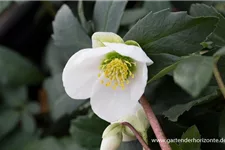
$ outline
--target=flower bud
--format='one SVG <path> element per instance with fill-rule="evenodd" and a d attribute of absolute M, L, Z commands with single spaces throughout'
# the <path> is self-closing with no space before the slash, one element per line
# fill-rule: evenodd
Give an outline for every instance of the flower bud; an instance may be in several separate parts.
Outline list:
<path fill-rule="evenodd" d="M 118 121 L 121 122 L 127 122 L 131 124 L 143 137 L 144 140 L 147 141 L 147 130 L 149 126 L 149 124 L 143 109 L 139 109 L 136 114 L 137 115 L 131 115 L 127 116 L 120 120 Z M 123 141 L 131 141 L 136 139 L 136 137 L 129 127 L 125 126 L 124 125 L 123 136 Z"/>
<path fill-rule="evenodd" d="M 108 137 L 103 138 L 101 145 L 100 150 L 117 150 L 119 147 L 122 141 L 122 133 L 120 132 L 116 134 L 111 136 L 106 136 Z"/>
<path fill-rule="evenodd" d="M 110 125 L 104 130 L 102 137 L 103 138 L 104 138 L 116 135 L 118 133 L 122 133 L 123 127 L 120 123 L 114 123 Z"/>

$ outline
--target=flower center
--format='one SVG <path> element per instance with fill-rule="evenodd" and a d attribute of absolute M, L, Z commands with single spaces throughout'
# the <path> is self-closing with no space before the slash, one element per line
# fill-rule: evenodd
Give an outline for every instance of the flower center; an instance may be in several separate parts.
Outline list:
<path fill-rule="evenodd" d="M 103 73 L 105 78 L 106 79 L 101 80 L 101 83 L 108 87 L 110 86 L 111 87 L 115 90 L 118 86 L 122 88 L 120 89 L 125 89 L 125 84 L 129 84 L 129 77 L 134 78 L 134 72 L 136 68 L 136 64 L 133 59 L 132 59 L 129 57 L 123 56 L 116 52 L 112 52 L 108 54 L 107 54 L 105 59 L 103 60 L 101 65 L 100 67 L 101 73 L 99 73 L 99 78 Z"/>

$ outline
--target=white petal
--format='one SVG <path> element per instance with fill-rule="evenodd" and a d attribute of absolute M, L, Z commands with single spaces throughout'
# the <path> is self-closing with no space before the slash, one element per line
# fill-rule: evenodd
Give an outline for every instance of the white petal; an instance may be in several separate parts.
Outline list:
<path fill-rule="evenodd" d="M 134 114 L 136 111 L 136 107 L 138 107 L 139 103 L 136 101 L 132 101 L 130 95 L 130 91 L 128 91 L 128 88 L 124 90 L 122 92 L 118 90 L 113 90 L 113 89 L 109 87 L 105 87 L 104 85 L 98 84 L 98 86 L 94 86 L 94 91 L 95 91 L 94 95 L 91 96 L 91 105 L 94 112 L 101 118 L 109 122 L 113 122 L 120 119 L 120 118 L 129 114 Z"/>
<path fill-rule="evenodd" d="M 153 64 L 153 62 L 140 47 L 132 45 L 128 45 L 120 43 L 112 43 L 104 42 L 105 45 L 111 49 L 117 52 L 122 55 L 127 56 L 136 60 L 140 62 L 147 63 L 145 64 L 149 65 Z"/>
<path fill-rule="evenodd" d="M 105 138 L 103 138 L 103 141 L 102 139 L 100 150 L 117 150 L 119 148 L 122 141 L 122 133 L 120 133 L 116 134 L 116 135 Z"/>
<path fill-rule="evenodd" d="M 84 49 L 79 51 L 72 56 L 67 63 L 63 71 L 62 78 L 66 93 L 72 98 L 77 99 L 86 99 L 90 97 L 93 85 L 96 81 L 98 77 L 99 69 L 102 59 L 106 53 L 110 52 L 109 48 L 104 47 L 102 48 L 88 49 Z"/>
<path fill-rule="evenodd" d="M 130 84 L 126 85 L 124 90 L 118 87 L 115 91 L 110 87 L 106 87 L 106 86 L 99 83 L 99 81 L 94 85 L 93 90 L 94 88 L 93 93 L 91 96 L 91 105 L 94 112 L 101 118 L 109 122 L 114 122 L 128 115 L 134 114 L 140 109 L 140 105 L 138 101 L 144 92 L 146 84 L 147 84 L 147 68 L 146 64 L 142 63 L 137 63 L 137 68 L 134 79 L 130 79 Z"/>
<path fill-rule="evenodd" d="M 93 48 L 100 47 L 105 47 L 104 42 L 115 43 L 124 43 L 123 39 L 118 35 L 114 33 L 110 32 L 95 32 L 92 36 L 92 46 Z"/>
<path fill-rule="evenodd" d="M 146 64 L 139 62 L 137 62 L 137 69 L 135 73 L 134 74 L 135 76 L 133 80 L 130 80 L 130 84 L 129 84 L 131 87 L 131 97 L 134 97 L 138 101 L 143 94 L 145 90 L 146 84 L 147 86 L 148 74 L 148 70 Z M 140 108 L 139 106 L 139 108 L 138 111 Z"/>

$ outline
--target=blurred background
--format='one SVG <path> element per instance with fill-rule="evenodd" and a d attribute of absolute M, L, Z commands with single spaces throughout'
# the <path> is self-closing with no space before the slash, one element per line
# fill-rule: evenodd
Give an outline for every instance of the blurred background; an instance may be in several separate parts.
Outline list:
<path fill-rule="evenodd" d="M 77 17 L 82 24 L 82 15 L 84 15 L 86 20 L 86 31 L 90 36 L 94 32 L 92 18 L 95 1 L 83 1 L 83 4 L 76 1 L 0 1 L 0 98 L 0 149 L 3 150 L 62 150 L 97 150 L 101 141 L 101 135 L 108 123 L 101 120 L 93 114 L 87 101 L 83 102 L 74 102 L 66 95 L 62 86 L 61 75 L 62 70 L 69 57 L 78 50 L 71 51 L 62 49 L 55 46 L 52 40 L 53 28 L 52 23 L 58 10 L 63 4 L 67 4 L 71 9 L 75 17 Z M 118 34 L 122 36 L 129 30 L 131 26 L 144 16 L 151 11 L 155 12 L 163 9 L 168 8 L 172 11 L 189 11 L 190 5 L 194 3 L 204 3 L 208 5 L 213 5 L 220 13 L 225 14 L 225 2 L 213 1 L 155 1 L 129 1 L 126 6 L 121 22 Z M 177 129 L 178 135 L 187 129 L 181 127 L 179 131 Z M 141 146 L 136 143 L 134 145 Z M 167 122 L 170 126 L 172 124 Z M 169 129 L 172 130 L 174 126 Z"/>

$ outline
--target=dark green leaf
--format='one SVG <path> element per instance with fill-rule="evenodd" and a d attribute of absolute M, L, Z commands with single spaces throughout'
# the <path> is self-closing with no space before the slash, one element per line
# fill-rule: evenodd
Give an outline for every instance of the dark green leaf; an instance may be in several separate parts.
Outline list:
<path fill-rule="evenodd" d="M 59 10 L 56 15 L 55 19 L 53 23 L 53 28 L 54 34 L 52 35 L 54 42 L 55 43 L 50 43 L 48 53 L 47 51 L 47 56 L 46 61 L 48 65 L 51 69 L 53 73 L 59 73 L 63 71 L 64 66 L 68 60 L 72 55 L 73 54 L 79 50 L 85 48 L 90 48 L 91 46 L 91 41 L 89 37 L 79 23 L 77 19 L 73 14 L 69 7 L 67 5 L 63 5 Z"/>
<path fill-rule="evenodd" d="M 41 109 L 39 104 L 36 102 L 30 102 L 29 104 L 28 102 L 27 109 L 29 113 L 30 111 L 30 113 L 35 115 L 39 113 L 40 113 Z"/>
<path fill-rule="evenodd" d="M 3 85 L 7 85 L 18 86 L 26 84 L 33 84 L 41 81 L 43 78 L 42 74 L 39 71 L 30 61 L 9 49 L 1 46 L 0 49 L 0 70 L 1 72 L 0 81 Z"/>
<path fill-rule="evenodd" d="M 219 137 L 224 138 L 225 138 L 225 109 L 221 114 L 219 128 Z"/>
<path fill-rule="evenodd" d="M 97 117 L 97 116 L 94 115 L 90 117 L 88 116 L 77 117 L 79 118 L 72 120 L 70 128 L 70 132 L 76 142 L 80 145 L 84 147 L 91 148 L 99 148 L 102 138 L 102 134 L 106 127 L 107 127 L 108 123 L 104 121 Z"/>
<path fill-rule="evenodd" d="M 193 4 L 190 9 L 190 13 L 191 15 L 196 17 L 201 16 L 214 16 L 219 18 L 220 19 L 214 32 L 209 36 L 207 40 L 212 41 L 218 46 L 224 46 L 225 44 L 225 32 L 224 34 L 225 26 L 225 20 L 224 16 L 221 15 L 216 9 L 211 6 L 211 7 L 204 4 Z"/>
<path fill-rule="evenodd" d="M 149 80 L 148 83 L 148 84 L 152 82 L 161 78 L 166 75 L 170 72 L 175 69 L 178 64 L 178 63 L 179 62 L 175 63 L 167 67 L 166 67 L 163 69 Z"/>
<path fill-rule="evenodd" d="M 142 19 L 136 23 L 124 37 L 125 40 L 133 40 L 137 41 L 147 54 L 158 53 L 168 53 L 181 56 L 183 55 L 187 55 L 194 52 L 201 50 L 201 46 L 200 43 L 205 40 L 205 39 L 214 29 L 218 19 L 213 17 L 204 17 L 194 18 L 186 14 L 186 12 L 169 12 L 168 10 L 164 10 L 156 13 L 150 13 Z"/>
<path fill-rule="evenodd" d="M 160 115 L 171 107 L 177 104 L 184 104 L 189 102 L 192 101 L 192 98 L 177 85 L 174 82 L 172 77 L 170 76 L 166 76 L 148 85 L 145 90 L 145 95 L 149 100 L 152 106 L 154 111 L 157 115 L 160 114 Z"/>
<path fill-rule="evenodd" d="M 28 95 L 27 88 L 23 86 L 22 87 L 12 88 L 3 87 L 1 90 L 2 90 L 2 94 L 4 102 L 9 106 L 12 107 L 23 107 L 23 106 L 28 99 Z"/>
<path fill-rule="evenodd" d="M 146 9 L 142 8 L 135 8 L 133 9 L 129 9 L 125 11 L 121 20 L 121 25 L 129 25 L 134 23 L 146 15 L 148 12 Z"/>
<path fill-rule="evenodd" d="M 190 14 L 193 16 L 199 17 L 200 16 L 215 16 L 219 17 L 220 15 L 217 11 L 216 9 L 211 6 L 209 6 L 205 4 L 192 4 L 190 10 Z"/>
<path fill-rule="evenodd" d="M 190 119 L 192 118 L 186 120 L 191 124 L 197 124 L 198 126 L 198 128 L 201 134 L 202 138 L 211 139 L 220 139 L 220 137 L 218 136 L 220 116 L 221 113 L 219 112 L 212 111 L 208 111 L 208 113 L 203 114 L 196 116 L 196 118 L 190 123 Z M 216 150 L 224 150 L 225 148 L 224 142 L 218 143 L 210 142 L 204 143 L 206 142 L 202 142 L 201 145 L 201 150 L 205 150 L 206 149 L 211 150 L 215 149 Z"/>
<path fill-rule="evenodd" d="M 215 57 L 220 56 L 221 56 L 225 55 L 225 47 L 223 47 L 217 51 L 214 55 Z"/>
<path fill-rule="evenodd" d="M 181 135 L 189 128 L 184 125 L 177 123 L 169 121 L 168 119 L 163 116 L 159 115 L 157 115 L 157 118 L 160 123 L 161 126 L 164 133 L 164 134 L 168 137 L 166 138 L 170 140 L 168 141 L 172 149 L 173 150 L 180 150 L 176 143 L 172 143 L 176 141 L 173 139 L 177 139 L 180 138 Z M 149 135 L 148 142 L 149 144 L 151 149 L 154 150 L 162 150 L 159 147 L 159 143 L 158 143 L 156 138 L 155 137 L 154 132 L 150 137 Z"/>
<path fill-rule="evenodd" d="M 176 105 L 182 104 L 186 104 L 197 99 L 205 96 L 210 95 L 210 90 L 208 94 L 207 91 L 207 89 L 203 90 L 206 91 L 202 93 L 198 98 L 194 98 L 183 90 L 178 85 L 174 83 L 173 77 L 169 76 L 166 76 L 154 82 L 151 83 L 153 84 L 148 84 L 145 91 L 145 95 L 149 100 L 153 108 L 154 112 L 158 115 L 162 115 L 163 113 Z"/>
<path fill-rule="evenodd" d="M 14 129 L 17 124 L 19 120 L 19 113 L 13 110 L 6 110 L 1 112 L 0 113 L 0 139 L 12 130 Z"/>
<path fill-rule="evenodd" d="M 167 70 L 165 71 L 170 71 L 174 68 L 170 66 L 172 65 L 173 67 L 174 63 L 175 63 L 180 60 L 180 58 L 176 56 L 164 53 L 161 54 L 154 54 L 149 56 L 152 60 L 154 63 L 148 67 L 148 71 L 149 79 L 155 78 L 158 79 L 158 77 L 161 77 L 168 73 L 169 72 L 165 72 L 164 68 L 165 69 Z M 155 77 L 156 75 L 157 77 L 157 78 Z M 167 68 L 168 67 L 170 68 Z"/>
<path fill-rule="evenodd" d="M 214 61 L 212 57 L 200 56 L 192 56 L 190 57 L 185 59 L 180 62 L 177 67 L 174 71 L 174 78 L 175 82 L 179 85 L 190 94 L 194 97 L 198 96 L 205 87 L 210 81 L 212 76 L 213 70 L 213 65 Z"/>
<path fill-rule="evenodd" d="M 174 122 L 178 120 L 178 117 L 182 115 L 185 111 L 189 111 L 193 106 L 199 105 L 203 103 L 206 103 L 210 101 L 216 99 L 214 98 L 218 97 L 219 93 L 217 91 L 217 87 L 210 87 L 206 89 L 205 89 L 201 96 L 200 96 L 192 101 L 189 102 L 185 104 L 180 104 L 173 106 L 168 110 L 164 112 L 163 111 L 163 115 L 169 119 L 169 120 L 174 121 Z"/>
<path fill-rule="evenodd" d="M 0 1 L 0 13 L 4 12 L 4 10 L 8 8 L 12 2 L 13 1 Z"/>
<path fill-rule="evenodd" d="M 89 150 L 87 149 L 82 147 L 77 144 L 73 138 L 65 137 L 62 139 L 61 140 L 61 141 L 64 145 L 64 150 Z M 99 148 L 94 149 L 96 148 L 92 148 L 92 150 L 99 150 Z"/>
<path fill-rule="evenodd" d="M 54 120 L 58 119 L 63 116 L 63 115 L 72 113 L 75 110 L 80 106 L 86 102 L 87 101 L 81 100 L 76 100 L 72 99 L 67 95 L 63 86 L 62 79 L 62 74 L 58 74 L 54 76 L 50 78 L 49 78 L 44 82 L 44 86 L 47 92 L 48 98 L 49 103 L 51 111 L 51 114 Z"/>
<path fill-rule="evenodd" d="M 148 10 L 150 13 L 150 11 L 155 12 L 159 11 L 164 9 L 171 8 L 171 6 L 170 1 L 145 1 L 144 4 L 144 8 Z"/>
<path fill-rule="evenodd" d="M 22 127 L 23 131 L 30 133 L 33 133 L 34 132 L 36 128 L 36 124 L 34 119 L 31 114 L 27 113 L 28 112 L 23 112 L 21 118 Z"/>
<path fill-rule="evenodd" d="M 25 146 L 37 139 L 36 135 L 34 135 L 24 132 L 18 131 L 16 132 L 11 135 L 6 139 L 4 139 L 0 146 L 0 149 L 3 150 L 24 150 Z M 33 149 L 25 149 L 28 150 L 35 150 Z"/>
<path fill-rule="evenodd" d="M 46 50 L 45 63 L 46 69 L 49 69 L 52 75 L 62 72 L 65 65 L 68 60 L 75 52 L 74 50 L 78 50 L 79 49 L 75 49 L 71 48 L 71 49 L 66 48 L 63 50 L 54 45 L 54 41 L 52 40 L 50 40 L 47 46 Z"/>
<path fill-rule="evenodd" d="M 46 138 L 45 138 L 41 140 L 37 140 L 27 145 L 23 150 L 64 150 L 63 145 L 57 141 L 58 140 L 52 137 L 48 137 Z"/>
<path fill-rule="evenodd" d="M 53 22 L 53 29 L 54 33 L 52 36 L 54 40 L 55 45 L 60 47 L 63 46 L 67 47 L 71 46 L 71 47 L 75 48 L 78 46 L 80 47 L 78 48 L 89 47 L 90 45 L 90 39 L 83 29 L 79 23 L 77 19 L 73 14 L 69 7 L 65 4 L 59 9 L 59 10 L 57 13 Z"/>
<path fill-rule="evenodd" d="M 183 133 L 188 129 L 189 125 L 184 124 L 177 122 L 172 122 L 163 116 L 162 115 L 158 115 L 158 117 L 157 117 L 161 125 L 164 132 L 168 139 L 180 138 Z M 175 141 L 169 141 L 172 142 L 177 142 Z"/>
<path fill-rule="evenodd" d="M 127 1 L 119 1 L 113 0 L 111 1 L 96 1 L 96 3 L 94 9 L 94 13 L 93 17 L 95 26 L 95 31 L 99 31 L 112 32 L 116 33 L 118 31 L 120 23 Z"/>
<path fill-rule="evenodd" d="M 190 139 L 190 140 L 194 139 L 198 140 L 199 139 L 200 141 L 201 136 L 196 126 L 195 125 L 191 127 L 182 135 L 182 137 L 181 138 L 185 140 L 186 139 Z M 181 145 L 180 146 L 182 150 L 200 150 L 201 143 L 199 142 L 183 142 L 179 144 Z"/>

